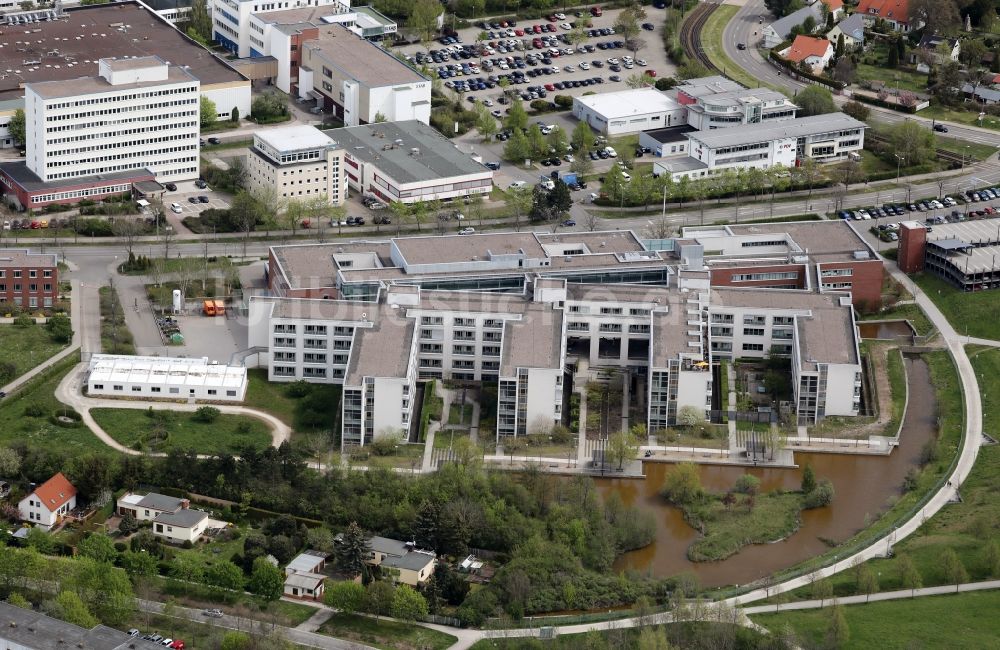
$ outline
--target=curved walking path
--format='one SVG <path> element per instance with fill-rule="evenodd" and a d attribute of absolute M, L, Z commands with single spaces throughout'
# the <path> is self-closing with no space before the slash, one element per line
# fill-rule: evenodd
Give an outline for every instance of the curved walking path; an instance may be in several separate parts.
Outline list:
<path fill-rule="evenodd" d="M 981 441 L 982 423 L 982 411 L 977 378 L 970 361 L 963 347 L 966 337 L 959 335 L 934 303 L 892 262 L 883 259 L 887 270 L 913 295 L 915 300 L 941 334 L 954 361 L 964 396 L 964 426 L 962 443 L 957 460 L 948 481 L 933 495 L 921 510 L 869 546 L 820 569 L 766 588 L 758 589 L 704 606 L 705 614 L 711 616 L 713 612 L 723 612 L 728 608 L 735 608 L 809 585 L 815 580 L 819 580 L 849 569 L 857 563 L 886 556 L 893 544 L 911 535 L 921 527 L 925 521 L 947 505 L 968 476 L 976 460 Z M 558 634 L 571 634 L 597 630 L 621 629 L 673 621 L 672 613 L 661 613 L 652 616 L 636 617 L 574 625 L 554 626 Z M 519 628 L 515 629 L 480 631 L 477 635 L 463 635 L 452 648 L 468 648 L 479 638 L 493 638 L 537 636 L 538 628 Z M 740 616 L 745 621 L 745 615 L 741 612 Z"/>
<path fill-rule="evenodd" d="M 83 423 L 104 443 L 122 453 L 130 455 L 166 456 L 164 453 L 145 453 L 120 444 L 97 424 L 90 412 L 91 408 L 117 408 L 145 410 L 151 407 L 175 411 L 194 412 L 205 403 L 180 403 L 152 401 L 120 400 L 88 397 L 83 395 L 82 388 L 86 374 L 87 364 L 81 363 L 66 375 L 55 391 L 55 397 L 61 402 L 73 408 L 81 415 Z M 291 438 L 291 428 L 273 415 L 254 409 L 240 405 L 210 404 L 224 414 L 243 415 L 254 417 L 266 423 L 271 429 L 272 446 L 277 447 Z M 199 455 L 199 458 L 208 458 L 212 455 Z"/>

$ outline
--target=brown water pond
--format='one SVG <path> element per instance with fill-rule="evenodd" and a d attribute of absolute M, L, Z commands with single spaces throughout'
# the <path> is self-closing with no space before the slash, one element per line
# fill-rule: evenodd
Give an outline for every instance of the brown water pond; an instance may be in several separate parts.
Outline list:
<path fill-rule="evenodd" d="M 859 322 L 858 325 L 861 337 L 865 339 L 894 339 L 902 337 L 909 338 L 915 333 L 908 322 L 903 320 L 894 320 L 892 321 L 870 322 Z"/>
<path fill-rule="evenodd" d="M 832 506 L 803 512 L 801 528 L 785 540 L 770 544 L 748 546 L 726 560 L 707 563 L 693 563 L 686 558 L 686 549 L 698 534 L 684 521 L 681 511 L 665 503 L 658 493 L 671 463 L 644 463 L 644 480 L 598 479 L 598 489 L 605 495 L 616 491 L 626 504 L 634 504 L 655 514 L 658 534 L 653 544 L 625 555 L 615 564 L 618 569 L 630 568 L 662 577 L 688 571 L 695 573 L 705 587 L 747 583 L 825 552 L 829 547 L 823 540 L 840 542 L 852 536 L 887 508 L 890 497 L 899 495 L 907 470 L 917 465 L 921 449 L 927 441 L 936 436 L 936 401 L 927 365 L 919 358 L 906 357 L 905 361 L 908 375 L 910 396 L 899 446 L 888 456 L 858 456 L 842 454 L 795 453 L 798 469 L 770 469 L 701 465 L 701 479 L 706 490 L 721 491 L 727 490 L 742 473 L 750 473 L 761 479 L 761 490 L 799 489 L 803 466 L 811 464 L 818 478 L 830 478 L 836 491 Z"/>

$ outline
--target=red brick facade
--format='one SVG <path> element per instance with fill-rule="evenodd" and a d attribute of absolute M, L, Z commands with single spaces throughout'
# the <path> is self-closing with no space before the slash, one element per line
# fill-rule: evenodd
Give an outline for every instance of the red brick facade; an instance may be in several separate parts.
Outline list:
<path fill-rule="evenodd" d="M 758 265 L 727 267 L 711 267 L 711 285 L 716 286 L 729 286 L 739 288 L 775 288 L 802 289 L 806 288 L 806 275 L 808 271 L 804 264 L 780 264 L 768 266 Z M 741 279 L 740 276 L 782 273 L 790 273 L 792 272 L 798 273 L 796 278 L 767 279 Z"/>
<path fill-rule="evenodd" d="M 31 254 L 23 250 L 0 249 L 0 310 L 6 309 L 5 304 L 31 309 L 42 309 L 52 307 L 58 299 L 59 292 L 58 283 L 58 269 L 53 255 L 45 254 Z"/>
<path fill-rule="evenodd" d="M 914 273 L 922 270 L 924 265 L 926 238 L 926 229 L 923 225 L 903 223 L 900 225 L 897 262 L 900 269 L 906 273 Z"/>

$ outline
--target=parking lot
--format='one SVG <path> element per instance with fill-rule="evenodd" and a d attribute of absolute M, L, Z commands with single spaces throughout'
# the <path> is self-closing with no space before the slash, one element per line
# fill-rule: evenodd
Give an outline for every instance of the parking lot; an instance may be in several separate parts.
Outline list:
<path fill-rule="evenodd" d="M 502 117 L 504 110 L 499 80 L 506 77 L 511 83 L 510 89 L 527 101 L 538 98 L 551 100 L 556 94 L 579 96 L 586 92 L 603 92 L 624 89 L 626 79 L 634 73 L 645 72 L 661 77 L 674 75 L 677 67 L 667 61 L 661 38 L 664 10 L 649 6 L 642 22 L 646 25 L 639 38 L 645 44 L 634 56 L 635 62 L 626 68 L 623 57 L 632 57 L 633 53 L 624 47 L 624 39 L 613 32 L 612 26 L 620 10 L 607 10 L 598 18 L 582 11 L 505 24 L 490 20 L 485 30 L 479 20 L 476 27 L 458 30 L 458 42 L 443 45 L 439 40 L 429 44 L 404 46 L 399 51 L 408 56 L 418 65 L 425 65 L 439 74 L 446 86 L 469 99 L 481 101 L 493 110 L 495 116 Z M 592 22 L 587 39 L 572 45 L 569 37 L 576 22 L 588 19 Z"/>
<path fill-rule="evenodd" d="M 863 224 L 874 230 L 874 234 L 884 242 L 894 242 L 898 240 L 899 221 L 919 221 L 932 228 L 936 224 L 952 223 L 989 218 L 996 218 L 999 209 L 992 204 L 1000 205 L 1000 187 L 975 191 L 974 190 L 943 196 L 940 200 L 930 199 L 906 203 L 887 203 L 877 206 L 839 211 L 837 216 L 844 219 L 870 223 Z"/>

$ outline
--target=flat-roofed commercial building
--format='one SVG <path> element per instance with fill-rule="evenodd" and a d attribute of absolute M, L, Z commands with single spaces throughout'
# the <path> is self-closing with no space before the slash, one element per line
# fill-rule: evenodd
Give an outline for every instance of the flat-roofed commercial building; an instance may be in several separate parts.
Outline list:
<path fill-rule="evenodd" d="M 712 289 L 714 269 L 705 263 L 707 249 L 744 249 L 741 243 L 762 241 L 756 236 L 725 232 L 672 240 L 663 251 L 650 250 L 630 231 L 582 233 L 495 233 L 479 235 L 398 238 L 389 241 L 272 247 L 268 272 L 271 296 L 252 297 L 249 303 L 250 343 L 273 381 L 311 381 L 344 385 L 343 438 L 346 444 L 368 444 L 384 435 L 413 432 L 419 381 L 432 379 L 497 383 L 497 436 L 537 433 L 565 419 L 563 390 L 572 359 L 586 360 L 590 368 L 618 368 L 647 377 L 647 421 L 652 431 L 675 425 L 680 409 L 693 406 L 707 416 L 711 408 L 713 360 L 747 356 L 764 358 L 772 348 L 792 359 L 798 353 L 793 383 L 808 375 L 823 384 L 821 400 L 811 384 L 803 385 L 802 420 L 814 422 L 830 414 L 856 414 L 854 376 L 843 394 L 826 385 L 857 364 L 857 356 L 824 348 L 819 342 L 823 335 L 857 350 L 850 293 L 813 280 L 766 290 L 759 284 Z M 843 262 L 832 243 L 825 259 L 821 239 L 848 239 L 848 235 L 818 229 L 797 237 L 820 242 L 818 255 L 791 263 L 786 253 L 798 245 L 792 238 L 763 234 L 776 242 L 759 251 L 762 262 L 774 254 L 805 277 L 822 278 L 823 265 Z M 765 326 L 736 330 L 731 326 L 745 313 L 754 319 L 763 314 Z M 752 260 L 729 256 L 731 264 L 752 265 Z"/>
<path fill-rule="evenodd" d="M 333 111 L 347 127 L 375 123 L 381 119 L 387 122 L 401 122 L 413 120 L 428 124 L 431 110 L 431 81 L 413 68 L 391 55 L 380 46 L 357 35 L 341 24 L 320 28 L 317 39 L 302 42 L 298 90 L 299 97 L 320 97 L 323 108 Z"/>
<path fill-rule="evenodd" d="M 91 357 L 88 368 L 87 386 L 88 394 L 124 398 L 151 398 L 171 400 L 194 400 L 228 402 L 239 402 L 244 399 L 247 385 L 247 376 L 245 367 L 229 366 L 209 362 L 208 358 L 178 358 L 96 354 Z"/>
<path fill-rule="evenodd" d="M 314 7 L 329 7 L 332 13 L 347 13 L 350 9 L 350 0 L 284 0 L 277 2 L 266 0 L 213 0 L 211 7 L 213 30 L 213 40 L 241 58 L 264 55 L 266 47 L 263 39 L 264 33 L 260 25 L 251 30 L 250 24 L 254 14 L 281 10 Z"/>
<path fill-rule="evenodd" d="M 329 130 L 324 132 L 344 149 L 345 173 L 349 187 L 366 195 L 372 195 L 387 203 L 395 202 L 410 203 L 434 200 L 449 200 L 479 194 L 489 194 L 493 185 L 493 172 L 421 120 L 411 120 L 400 122 L 388 122 Z"/>
<path fill-rule="evenodd" d="M 0 309 L 5 303 L 21 308 L 32 309 L 53 307 L 59 294 L 58 255 L 49 253 L 33 253 L 26 249 L 0 249 Z"/>
<path fill-rule="evenodd" d="M 262 190 L 273 193 L 282 209 L 294 201 L 304 202 L 318 197 L 333 205 L 343 205 L 346 199 L 346 187 L 344 183 L 343 150 L 328 136 L 311 126 L 296 125 L 254 133 L 254 145 L 249 152 L 247 168 L 247 181 L 251 190 Z"/>
<path fill-rule="evenodd" d="M 676 101 L 663 93 L 651 88 L 642 88 L 574 97 L 572 112 L 575 118 L 586 123 L 604 135 L 618 135 L 686 124 L 686 109 Z"/>
<path fill-rule="evenodd" d="M 213 101 L 219 118 L 228 119 L 235 107 L 243 117 L 251 113 L 250 81 L 220 58 L 176 28 L 147 7 L 137 2 L 127 1 L 68 8 L 38 9 L 6 15 L 4 47 L 0 49 L 0 71 L 8 69 L 13 72 L 0 75 L 0 146 L 13 146 L 5 127 L 16 108 L 24 108 L 25 85 L 42 82 L 73 80 L 96 73 L 99 59 L 127 59 L 154 56 L 184 70 L 198 81 L 201 95 Z"/>

